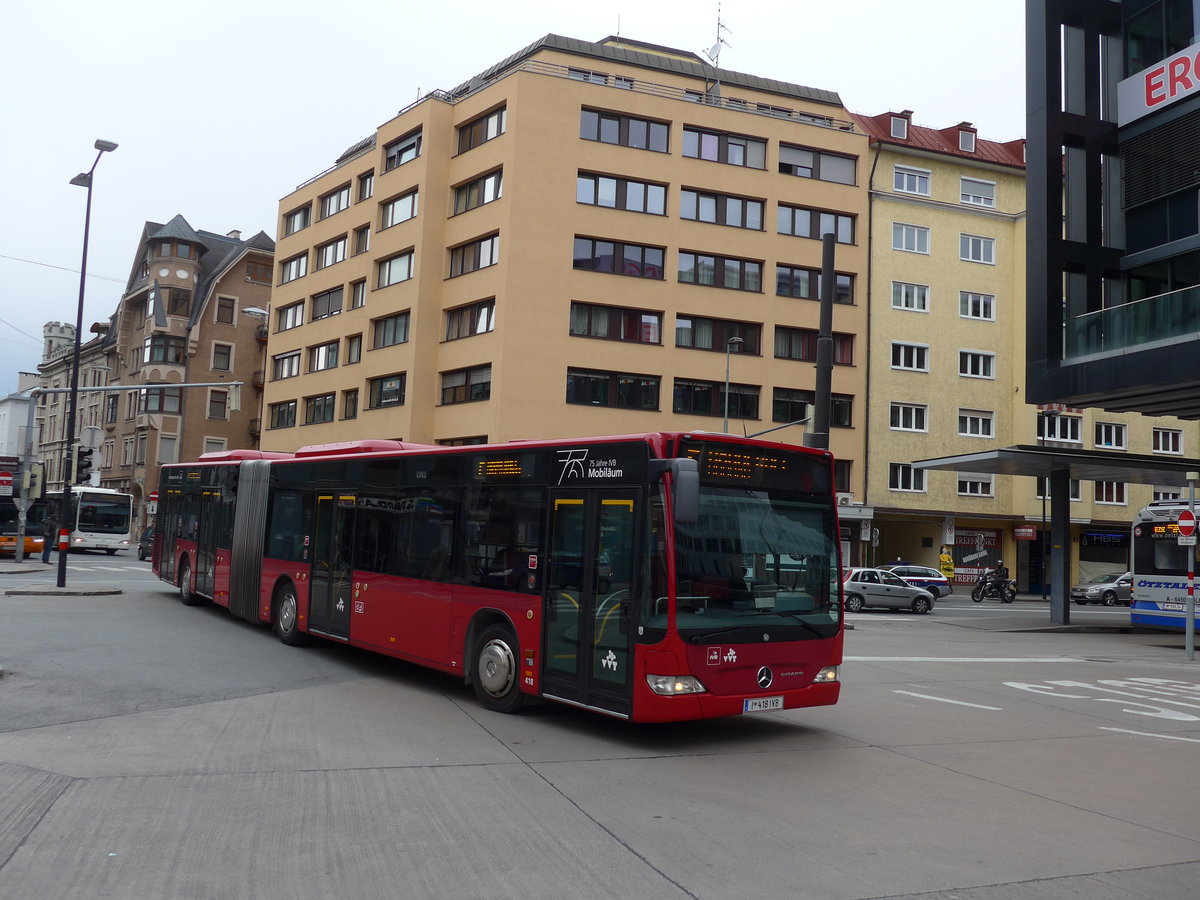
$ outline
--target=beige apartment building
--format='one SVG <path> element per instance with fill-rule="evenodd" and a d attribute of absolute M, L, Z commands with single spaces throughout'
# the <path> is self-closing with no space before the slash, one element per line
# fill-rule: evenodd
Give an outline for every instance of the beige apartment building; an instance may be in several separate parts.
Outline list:
<path fill-rule="evenodd" d="M 1002 558 L 1023 590 L 1040 591 L 1049 571 L 1042 559 L 1048 539 L 1048 508 L 1041 479 L 967 472 L 922 471 L 911 462 L 1018 445 L 1040 445 L 1175 456 L 1196 452 L 1196 425 L 1179 420 L 1090 410 L 1042 409 L 1025 403 L 1025 190 L 1023 141 L 1000 143 L 982 140 L 968 121 L 940 130 L 913 125 L 911 110 L 855 119 L 870 137 L 871 271 L 871 322 L 866 500 L 874 510 L 874 560 L 880 564 L 902 560 L 936 567 L 943 546 L 950 551 L 960 582 L 971 582 L 982 568 Z M 1132 515 L 1148 501 L 1177 494 L 1177 490 L 1113 482 L 1072 483 L 1072 579 L 1125 568 Z"/>
<path fill-rule="evenodd" d="M 596 43 L 549 35 L 457 87 L 423 96 L 281 201 L 261 443 L 269 451 L 370 437 L 445 444 L 671 429 L 717 431 L 770 434 L 769 438 L 802 444 L 814 390 L 822 232 L 838 235 L 831 449 L 838 459 L 838 489 L 861 498 L 864 489 L 868 142 L 834 93 L 719 69 L 686 52 L 611 37 Z"/>
<path fill-rule="evenodd" d="M 67 447 L 66 437 L 69 403 L 67 393 L 39 393 L 37 397 L 35 412 L 36 440 L 35 455 L 45 466 L 44 492 L 61 494 L 66 480 L 74 470 L 73 455 L 76 449 Z M 49 322 L 43 326 L 43 345 L 42 360 L 38 365 L 38 388 L 64 390 L 70 386 L 74 346 L 75 326 L 67 323 Z M 104 322 L 92 326 L 90 339 L 81 340 L 78 386 L 93 387 L 109 383 L 109 362 L 104 346 L 108 329 Z M 85 433 L 85 429 L 98 429 L 102 422 L 102 399 L 99 393 L 83 391 L 77 394 L 75 435 L 77 442 Z"/>

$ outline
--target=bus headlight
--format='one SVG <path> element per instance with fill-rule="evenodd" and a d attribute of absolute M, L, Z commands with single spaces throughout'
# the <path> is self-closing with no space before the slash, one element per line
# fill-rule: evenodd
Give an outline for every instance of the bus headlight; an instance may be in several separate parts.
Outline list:
<path fill-rule="evenodd" d="M 682 675 L 646 675 L 648 685 L 654 693 L 667 696 L 676 695 L 702 693 L 707 691 L 700 681 L 694 677 Z"/>
<path fill-rule="evenodd" d="M 839 681 L 839 666 L 826 666 L 819 671 L 813 680 L 813 684 L 834 683 Z"/>

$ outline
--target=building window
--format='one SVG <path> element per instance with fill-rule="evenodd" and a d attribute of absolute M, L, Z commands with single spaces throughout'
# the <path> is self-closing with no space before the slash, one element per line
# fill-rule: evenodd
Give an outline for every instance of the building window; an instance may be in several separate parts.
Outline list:
<path fill-rule="evenodd" d="M 335 395 L 330 393 L 305 398 L 305 424 L 313 424 L 333 422 L 335 414 Z"/>
<path fill-rule="evenodd" d="M 573 302 L 571 308 L 569 331 L 570 335 L 638 343 L 661 344 L 662 313 L 585 303 Z"/>
<path fill-rule="evenodd" d="M 1152 431 L 1152 450 L 1157 453 L 1182 454 L 1182 430 L 1155 427 Z"/>
<path fill-rule="evenodd" d="M 477 118 L 459 127 L 458 134 L 458 153 L 462 153 L 493 139 L 505 133 L 506 119 L 506 108 L 502 107 Z"/>
<path fill-rule="evenodd" d="M 664 153 L 668 152 L 669 125 L 665 123 L 611 113 L 595 111 L 585 108 L 581 110 L 580 127 L 581 139 Z"/>
<path fill-rule="evenodd" d="M 676 378 L 674 382 L 673 401 L 673 413 L 723 417 L 725 413 L 725 386 L 723 382 L 715 382 Z M 758 419 L 760 387 L 752 385 L 730 384 L 729 389 L 729 417 L 741 419 Z"/>
<path fill-rule="evenodd" d="M 890 136 L 897 139 L 906 140 L 908 135 L 908 119 L 903 116 L 892 116 L 890 119 Z"/>
<path fill-rule="evenodd" d="M 346 184 L 334 191 L 319 198 L 321 219 L 329 217 L 346 208 L 350 205 L 350 185 Z"/>
<path fill-rule="evenodd" d="M 210 390 L 209 394 L 207 415 L 209 419 L 226 419 L 228 407 L 228 391 L 224 390 Z"/>
<path fill-rule="evenodd" d="M 271 265 L 267 263 L 248 261 L 247 264 L 246 276 L 247 280 L 255 283 L 266 284 L 271 284 Z"/>
<path fill-rule="evenodd" d="M 838 243 L 853 244 L 855 239 L 855 217 L 850 215 L 779 204 L 777 212 L 778 233 L 808 238 L 822 239 L 824 234 L 833 233 Z"/>
<path fill-rule="evenodd" d="M 390 171 L 418 157 L 421 149 L 421 132 L 420 129 L 386 145 L 384 149 L 385 157 L 384 171 Z"/>
<path fill-rule="evenodd" d="M 927 285 L 892 281 L 892 308 L 897 309 L 924 312 L 928 312 L 929 286 Z"/>
<path fill-rule="evenodd" d="M 1177 501 L 1181 499 L 1182 493 L 1179 488 L 1169 487 L 1154 487 L 1152 495 L 1152 501 Z"/>
<path fill-rule="evenodd" d="M 221 453 L 227 451 L 227 439 L 223 438 L 205 437 L 203 445 L 203 453 Z"/>
<path fill-rule="evenodd" d="M 381 228 L 385 229 L 401 222 L 409 220 L 417 215 L 418 207 L 418 190 L 413 190 L 381 204 Z"/>
<path fill-rule="evenodd" d="M 375 320 L 372 324 L 373 332 L 372 349 L 379 349 L 383 347 L 404 343 L 408 341 L 410 315 L 407 311 L 399 314 Z"/>
<path fill-rule="evenodd" d="M 170 288 L 167 313 L 170 315 L 189 316 L 191 312 L 191 302 L 192 294 L 189 290 L 178 288 Z"/>
<path fill-rule="evenodd" d="M 502 170 L 497 170 L 456 188 L 454 198 L 454 215 L 460 214 L 494 201 L 502 197 Z"/>
<path fill-rule="evenodd" d="M 577 203 L 659 215 L 665 215 L 666 193 L 665 185 L 589 173 L 579 172 L 577 178 Z"/>
<path fill-rule="evenodd" d="M 994 493 L 993 487 L 994 475 L 987 473 L 975 473 L 959 472 L 957 478 L 958 489 L 957 494 L 964 496 L 992 497 Z"/>
<path fill-rule="evenodd" d="M 413 271 L 413 251 L 409 250 L 396 256 L 378 262 L 378 287 L 382 288 L 406 281 L 412 277 Z"/>
<path fill-rule="evenodd" d="M 684 188 L 680 193 L 680 218 L 754 230 L 763 230 L 763 217 L 764 205 L 763 201 L 715 193 L 701 192 Z"/>
<path fill-rule="evenodd" d="M 960 350 L 959 357 L 959 376 L 993 379 L 995 378 L 995 354 L 979 351 Z"/>
<path fill-rule="evenodd" d="M 306 275 L 308 267 L 308 257 L 307 252 L 280 263 L 280 280 L 281 284 L 290 282 Z"/>
<path fill-rule="evenodd" d="M 784 174 L 850 185 L 856 184 L 856 158 L 827 152 L 815 149 L 780 144 L 779 150 L 780 156 L 779 171 Z"/>
<path fill-rule="evenodd" d="M 1124 505 L 1126 501 L 1125 484 L 1121 482 L 1105 481 L 1095 481 L 1094 500 L 1098 504 Z"/>
<path fill-rule="evenodd" d="M 366 286 L 366 281 L 356 281 L 351 284 L 351 296 L 350 309 L 362 308 L 365 304 Z"/>
<path fill-rule="evenodd" d="M 176 462 L 178 439 L 176 435 L 170 435 L 160 434 L 158 442 L 157 464 L 168 464 Z M 103 456 L 108 456 L 108 445 L 106 445 Z"/>
<path fill-rule="evenodd" d="M 915 194 L 923 196 L 930 196 L 931 172 L 927 170 L 898 165 L 894 169 L 894 190 L 898 192 Z"/>
<path fill-rule="evenodd" d="M 815 300 L 820 300 L 821 274 L 819 270 L 780 264 L 776 266 L 776 295 Z M 854 275 L 835 272 L 834 303 L 853 304 Z"/>
<path fill-rule="evenodd" d="M 358 177 L 358 203 L 373 197 L 374 181 L 374 173 L 372 171 L 363 174 Z"/>
<path fill-rule="evenodd" d="M 914 492 L 925 492 L 925 471 L 920 469 L 914 469 L 911 465 L 902 463 L 890 463 L 889 468 L 889 489 L 893 491 Z"/>
<path fill-rule="evenodd" d="M 345 365 L 351 365 L 361 362 L 362 342 L 362 334 L 355 334 L 346 337 Z"/>
<path fill-rule="evenodd" d="M 573 267 L 577 269 L 643 278 L 662 279 L 665 250 L 660 247 L 653 247 L 615 241 L 578 237 L 574 239 Z"/>
<path fill-rule="evenodd" d="M 958 409 L 958 434 L 962 436 L 992 438 L 994 434 L 994 412 L 990 411 L 967 409 Z"/>
<path fill-rule="evenodd" d="M 272 358 L 272 380 L 280 380 L 300 375 L 301 352 L 297 350 L 277 355 Z"/>
<path fill-rule="evenodd" d="M 897 223 L 893 223 L 892 228 L 893 242 L 892 246 L 894 250 L 926 254 L 930 253 L 930 231 L 928 227 Z"/>
<path fill-rule="evenodd" d="M 1036 476 L 1036 482 L 1035 491 L 1037 499 L 1049 499 L 1050 495 L 1047 476 Z M 1069 501 L 1079 501 L 1081 498 L 1081 484 L 1079 479 L 1069 479 Z"/>
<path fill-rule="evenodd" d="M 182 389 L 178 388 L 164 387 L 155 387 L 139 391 L 138 414 L 157 413 L 178 414 L 181 410 Z"/>
<path fill-rule="evenodd" d="M 495 298 L 481 301 L 447 311 L 445 340 L 449 341 L 493 331 L 495 326 Z"/>
<path fill-rule="evenodd" d="M 335 240 L 319 246 L 316 250 L 316 269 L 320 270 L 346 259 L 347 241 L 346 236 L 344 235 Z"/>
<path fill-rule="evenodd" d="M 284 235 L 287 236 L 295 233 L 311 224 L 311 203 L 289 213 L 284 215 Z"/>
<path fill-rule="evenodd" d="M 997 185 L 993 182 L 983 181 L 965 177 L 961 177 L 960 195 L 961 203 L 987 207 L 995 207 L 995 189 Z"/>
<path fill-rule="evenodd" d="M 297 404 L 295 400 L 271 404 L 269 408 L 269 425 L 271 429 L 291 427 L 295 426 Z"/>
<path fill-rule="evenodd" d="M 1063 442 L 1081 443 L 1081 417 L 1064 415 L 1038 413 L 1037 435 L 1039 439 Z"/>
<path fill-rule="evenodd" d="M 761 325 L 727 320 L 681 315 L 676 315 L 675 343 L 678 347 L 726 352 L 727 346 L 732 352 L 751 355 L 761 355 Z M 740 346 L 729 347 L 729 341 L 735 337 L 743 340 Z"/>
<path fill-rule="evenodd" d="M 995 301 L 994 295 L 965 291 L 960 291 L 960 317 L 965 318 L 994 321 L 995 317 L 994 311 Z"/>
<path fill-rule="evenodd" d="M 368 408 L 373 409 L 388 406 L 403 405 L 405 399 L 406 373 L 396 373 L 368 380 L 369 397 Z"/>
<path fill-rule="evenodd" d="M 701 129 L 693 127 L 685 127 L 683 131 L 683 156 L 693 158 L 758 169 L 765 169 L 766 140 L 736 134 Z"/>
<path fill-rule="evenodd" d="M 890 406 L 890 429 L 904 431 L 927 432 L 927 405 L 900 403 L 892 402 Z"/>
<path fill-rule="evenodd" d="M 773 388 L 772 421 L 783 423 L 796 423 L 807 421 L 810 407 L 813 401 L 813 392 L 804 390 L 780 388 Z"/>
<path fill-rule="evenodd" d="M 457 277 L 484 268 L 494 265 L 498 262 L 499 244 L 499 234 L 494 234 L 451 249 L 450 254 L 450 268 L 449 277 Z"/>
<path fill-rule="evenodd" d="M 816 329 L 795 328 L 776 325 L 775 329 L 774 354 L 776 358 L 815 362 L 818 333 Z M 833 364 L 853 365 L 853 335 L 833 333 Z"/>
<path fill-rule="evenodd" d="M 925 345 L 911 344 L 899 342 L 891 342 L 891 368 L 923 372 L 929 372 L 928 364 L 929 346 Z"/>
<path fill-rule="evenodd" d="M 1126 426 L 1122 424 L 1097 422 L 1094 427 L 1095 433 L 1095 447 L 1122 450 L 1126 449 Z"/>
<path fill-rule="evenodd" d="M 721 287 L 730 289 L 754 292 L 761 292 L 762 262 L 681 251 L 678 255 L 678 280 L 682 283 Z"/>
<path fill-rule="evenodd" d="M 354 230 L 354 251 L 355 255 L 361 254 L 367 252 L 370 246 L 370 225 L 365 225 Z"/>
<path fill-rule="evenodd" d="M 114 394 L 110 394 L 105 399 L 105 403 L 104 424 L 115 424 L 118 418 L 119 404 L 119 397 Z M 44 394 L 42 399 L 44 400 Z"/>
<path fill-rule="evenodd" d="M 186 345 L 185 337 L 161 334 L 157 334 L 143 340 L 143 364 L 157 363 L 180 364 L 185 363 Z"/>
<path fill-rule="evenodd" d="M 214 343 L 212 350 L 212 363 L 211 368 L 215 371 L 231 371 L 232 367 L 233 346 L 229 344 Z"/>
<path fill-rule="evenodd" d="M 960 260 L 989 264 L 995 264 L 995 239 L 966 234 L 960 234 Z"/>
<path fill-rule="evenodd" d="M 314 321 L 340 314 L 343 306 L 343 287 L 338 287 L 312 296 L 311 316 L 310 321 Z"/>
<path fill-rule="evenodd" d="M 215 321 L 220 324 L 234 324 L 236 319 L 236 310 L 237 302 L 235 298 L 219 297 L 218 296 L 215 315 Z"/>
<path fill-rule="evenodd" d="M 316 372 L 337 367 L 338 361 L 340 341 L 337 340 L 310 347 L 308 351 L 308 372 Z"/>
<path fill-rule="evenodd" d="M 342 408 L 343 410 L 342 419 L 353 419 L 357 417 L 359 392 L 357 388 L 343 391 L 343 403 Z"/>
<path fill-rule="evenodd" d="M 976 135 L 974 131 L 960 130 L 959 135 L 959 147 L 962 152 L 975 152 L 975 147 Z"/>
<path fill-rule="evenodd" d="M 569 368 L 567 374 L 566 403 L 654 411 L 659 410 L 660 377 L 616 372 Z"/>
<path fill-rule="evenodd" d="M 441 404 L 446 405 L 486 400 L 490 398 L 491 388 L 491 364 L 482 366 L 443 373 L 441 381 Z"/>
<path fill-rule="evenodd" d="M 298 302 L 277 310 L 277 331 L 285 331 L 297 327 L 303 323 L 304 302 Z"/>

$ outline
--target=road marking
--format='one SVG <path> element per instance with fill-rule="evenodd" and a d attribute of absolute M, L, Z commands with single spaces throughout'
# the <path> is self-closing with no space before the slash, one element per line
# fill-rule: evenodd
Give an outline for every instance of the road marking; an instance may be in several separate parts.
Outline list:
<path fill-rule="evenodd" d="M 147 571 L 147 568 L 144 566 L 127 566 L 118 567 L 125 570 L 143 572 Z"/>
<path fill-rule="evenodd" d="M 1003 711 L 1002 708 L 971 703 L 907 691 L 901 690 L 894 690 L 893 693 L 903 694 L 924 699 L 987 710 L 998 711 Z"/>
<path fill-rule="evenodd" d="M 1139 736 L 1144 736 L 1160 738 L 1170 740 L 1200 743 L 1200 739 L 1178 736 L 1143 732 L 1120 728 L 1100 726 L 1100 730 L 1105 730 Z"/>
<path fill-rule="evenodd" d="M 998 658 L 986 657 L 953 657 L 887 656 L 871 657 L 865 656 L 844 656 L 843 661 L 884 662 L 946 662 L 969 663 L 995 662 L 1010 663 L 1039 663 L 1082 662 L 1081 658 L 1067 657 Z"/>

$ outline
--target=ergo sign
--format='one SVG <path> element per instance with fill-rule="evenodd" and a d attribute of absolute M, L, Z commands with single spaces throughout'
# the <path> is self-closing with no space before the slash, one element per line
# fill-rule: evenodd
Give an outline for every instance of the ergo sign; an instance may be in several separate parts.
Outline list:
<path fill-rule="evenodd" d="M 1200 42 L 1167 58 L 1120 82 L 1118 86 L 1118 124 L 1124 126 L 1185 97 L 1200 93 Z"/>

